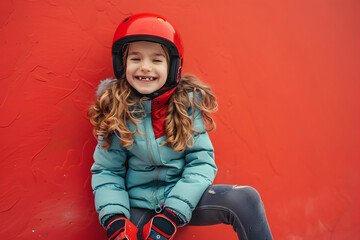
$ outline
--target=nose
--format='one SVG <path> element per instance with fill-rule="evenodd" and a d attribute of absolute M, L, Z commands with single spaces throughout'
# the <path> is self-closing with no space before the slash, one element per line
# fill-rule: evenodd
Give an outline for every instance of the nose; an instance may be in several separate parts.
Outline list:
<path fill-rule="evenodd" d="M 152 71 L 152 67 L 147 63 L 145 63 L 141 65 L 140 70 L 145 73 L 151 72 Z"/>

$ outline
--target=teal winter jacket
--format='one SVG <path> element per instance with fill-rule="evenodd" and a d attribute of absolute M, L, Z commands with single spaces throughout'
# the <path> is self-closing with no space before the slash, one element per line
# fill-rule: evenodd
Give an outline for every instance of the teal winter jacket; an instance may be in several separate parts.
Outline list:
<path fill-rule="evenodd" d="M 194 134 L 194 145 L 183 152 L 175 152 L 169 147 L 160 144 L 165 141 L 166 136 L 155 138 L 151 114 L 151 106 L 158 99 L 143 101 L 146 115 L 138 125 L 138 129 L 145 135 L 135 134 L 133 146 L 124 148 L 116 134 L 111 135 L 111 145 L 109 149 L 102 149 L 100 140 L 94 152 L 94 163 L 91 168 L 92 176 L 92 186 L 95 197 L 95 205 L 102 226 L 107 218 L 115 214 L 123 214 L 130 219 L 130 207 L 136 207 L 150 209 L 160 212 L 164 207 L 173 211 L 187 224 L 190 220 L 194 209 L 206 189 L 213 181 L 217 170 L 214 160 L 214 152 L 213 147 L 205 128 L 199 109 L 194 110 L 194 127 L 201 134 Z M 134 131 L 135 127 L 132 123 L 128 123 L 129 130 Z M 188 113 L 191 117 L 193 110 L 189 109 Z"/>

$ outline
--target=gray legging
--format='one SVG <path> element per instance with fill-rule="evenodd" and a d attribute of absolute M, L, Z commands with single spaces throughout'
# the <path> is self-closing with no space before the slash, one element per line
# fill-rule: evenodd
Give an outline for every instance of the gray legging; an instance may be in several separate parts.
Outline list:
<path fill-rule="evenodd" d="M 264 208 L 258 192 L 253 188 L 247 186 L 225 185 L 211 185 L 204 193 L 200 201 L 194 211 L 189 225 L 196 226 L 200 226 L 220 224 L 221 223 L 231 225 L 237 234 L 237 235 L 240 240 L 271 240 L 272 238 L 271 232 L 267 221 Z M 137 208 L 131 208 L 131 221 L 140 229 L 156 214 L 153 210 Z M 217 239 L 221 239 L 220 235 Z M 141 235 L 139 231 L 139 236 Z"/>

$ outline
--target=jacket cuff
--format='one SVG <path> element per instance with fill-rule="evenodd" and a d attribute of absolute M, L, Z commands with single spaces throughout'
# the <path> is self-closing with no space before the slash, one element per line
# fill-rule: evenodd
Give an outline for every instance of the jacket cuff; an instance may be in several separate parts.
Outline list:
<path fill-rule="evenodd" d="M 189 205 L 183 201 L 175 198 L 168 198 L 165 202 L 164 207 L 175 213 L 177 217 L 178 217 L 182 220 L 183 224 L 182 226 L 186 225 L 190 220 L 192 215 L 192 211 Z"/>
<path fill-rule="evenodd" d="M 165 208 L 162 212 L 162 214 L 168 218 L 169 219 L 176 224 L 177 227 L 185 225 L 184 224 L 184 223 L 181 218 L 176 215 L 173 211 L 167 208 Z"/>

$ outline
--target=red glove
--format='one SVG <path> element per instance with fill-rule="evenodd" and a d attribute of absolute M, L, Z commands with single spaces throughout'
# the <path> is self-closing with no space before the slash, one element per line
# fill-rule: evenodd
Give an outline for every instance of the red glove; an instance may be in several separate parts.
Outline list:
<path fill-rule="evenodd" d="M 172 240 L 177 231 L 178 226 L 183 223 L 181 219 L 177 217 L 174 213 L 167 209 L 166 209 L 161 213 L 156 215 L 143 227 L 142 236 L 143 240 Z"/>
<path fill-rule="evenodd" d="M 110 222 L 107 226 L 107 230 L 106 228 L 108 240 L 137 240 L 137 234 L 138 230 L 136 226 L 127 219 L 124 217 L 118 217 L 120 218 L 116 218 Z"/>

